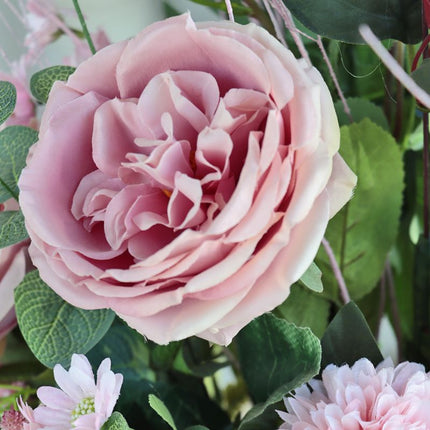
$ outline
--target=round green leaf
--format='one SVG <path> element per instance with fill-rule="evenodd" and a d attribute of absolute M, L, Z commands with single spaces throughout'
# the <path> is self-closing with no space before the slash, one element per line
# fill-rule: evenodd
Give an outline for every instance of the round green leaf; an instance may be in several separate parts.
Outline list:
<path fill-rule="evenodd" d="M 131 430 L 122 414 L 118 412 L 114 412 L 111 416 L 104 424 L 101 429 L 102 430 Z"/>
<path fill-rule="evenodd" d="M 0 81 L 0 124 L 3 124 L 7 119 L 13 113 L 16 103 L 16 90 L 15 86 L 11 83 L 6 81 Z"/>
<path fill-rule="evenodd" d="M 35 356 L 47 367 L 52 367 L 58 363 L 68 367 L 72 353 L 86 354 L 103 336 L 109 328 L 114 318 L 114 313 L 110 310 L 104 309 L 91 311 L 79 309 L 67 303 L 61 298 L 47 285 L 41 279 L 37 271 L 32 271 L 27 274 L 24 279 L 15 290 L 15 307 L 19 326 L 25 340 Z"/>
<path fill-rule="evenodd" d="M 8 127 L 0 132 L 0 202 L 3 202 L 12 197 L 17 199 L 19 190 L 17 183 L 22 170 L 24 168 L 29 149 L 38 139 L 38 134 L 36 130 L 26 127 L 17 125 Z"/>
<path fill-rule="evenodd" d="M 25 222 L 24 217 L 21 211 L 5 211 L 0 213 L 0 248 L 6 247 L 22 241 L 28 237 L 28 235 L 25 226 Z"/>
<path fill-rule="evenodd" d="M 75 68 L 70 66 L 59 65 L 47 68 L 35 73 L 31 78 L 30 83 L 30 89 L 34 97 L 40 102 L 44 104 L 47 102 L 49 94 L 53 85 L 55 81 L 66 81 L 71 74 L 75 71 Z"/>

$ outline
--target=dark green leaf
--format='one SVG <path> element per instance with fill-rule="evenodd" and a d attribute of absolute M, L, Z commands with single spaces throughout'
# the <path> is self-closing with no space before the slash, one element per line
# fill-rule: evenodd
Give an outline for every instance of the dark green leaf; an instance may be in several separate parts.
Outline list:
<path fill-rule="evenodd" d="M 148 397 L 149 404 L 165 422 L 167 422 L 169 425 L 173 430 L 177 430 L 177 428 L 175 424 L 172 416 L 170 412 L 162 400 L 161 400 L 156 396 L 152 394 L 151 393 Z"/>
<path fill-rule="evenodd" d="M 319 368 L 321 350 L 319 341 L 308 328 L 298 328 L 293 324 L 278 318 L 271 314 L 265 314 L 254 320 L 238 333 L 235 339 L 238 345 L 239 357 L 245 380 L 252 398 L 256 402 L 266 401 L 271 394 L 281 387 L 286 390 L 284 394 L 300 385 L 316 374 Z"/>
<path fill-rule="evenodd" d="M 301 283 L 308 288 L 316 292 L 323 292 L 323 285 L 321 280 L 322 274 L 321 270 L 319 269 L 317 265 L 313 262 L 310 266 L 302 276 L 299 281 Z"/>
<path fill-rule="evenodd" d="M 426 360 L 430 361 L 430 239 L 421 235 L 415 249 L 414 277 L 413 292 L 414 314 L 414 340 L 420 353 Z"/>
<path fill-rule="evenodd" d="M 124 378 L 131 380 L 153 379 L 153 373 L 149 368 L 149 347 L 144 337 L 128 326 L 126 324 L 116 320 L 95 347 L 90 350 L 87 356 L 91 363 L 96 367 L 106 357 L 110 357 L 112 370 L 119 373 L 123 374 Z"/>
<path fill-rule="evenodd" d="M 254 406 L 248 411 L 243 419 L 240 424 L 238 430 L 271 430 L 279 428 L 281 421 L 276 411 L 284 409 L 283 401 L 273 402 L 269 399 L 264 403 L 260 403 Z"/>
<path fill-rule="evenodd" d="M 411 75 L 417 84 L 427 92 L 430 92 L 430 58 L 425 58 L 422 63 Z"/>
<path fill-rule="evenodd" d="M 208 430 L 210 429 L 204 426 L 199 425 L 195 425 L 195 426 L 188 427 L 184 430 Z"/>
<path fill-rule="evenodd" d="M 329 364 L 333 364 L 340 366 L 346 363 L 351 366 L 359 359 L 365 357 L 371 361 L 376 367 L 383 359 L 382 355 L 363 315 L 355 303 L 350 302 L 341 309 L 329 325 L 321 341 L 322 351 L 321 369 L 325 368 Z"/>
<path fill-rule="evenodd" d="M 102 427 L 101 430 L 131 430 L 128 425 L 127 422 L 120 412 L 114 412 L 111 416 Z"/>
<path fill-rule="evenodd" d="M 158 392 L 157 396 L 162 400 L 170 412 L 178 429 L 182 429 L 194 425 L 205 425 L 212 429 L 224 429 L 229 423 L 229 419 L 225 412 L 222 410 L 218 404 L 209 399 L 203 386 L 201 380 L 194 378 L 190 379 L 186 379 L 177 385 L 171 384 L 167 385 L 162 383 L 156 384 L 156 388 Z M 201 386 L 200 390 L 196 387 Z M 193 383 L 192 379 L 196 380 Z"/>
<path fill-rule="evenodd" d="M 383 128 L 384 130 L 389 131 L 389 125 L 382 109 L 378 106 L 364 98 L 347 98 L 346 101 L 351 111 L 352 121 L 357 123 L 368 117 L 373 122 Z M 344 110 L 343 105 L 341 101 L 337 101 L 335 104 L 336 111 L 340 125 L 350 125 L 351 122 Z"/>
<path fill-rule="evenodd" d="M 21 211 L 4 211 L 0 213 L 0 249 L 22 241 L 28 237 L 28 235 L 25 226 L 24 217 Z"/>
<path fill-rule="evenodd" d="M 283 0 L 286 5 L 297 18 L 309 29 L 323 36 L 352 43 L 364 43 L 357 29 L 360 24 L 368 24 L 380 39 L 397 39 L 406 43 L 414 44 L 421 40 L 421 0 L 328 0 L 324 1 L 318 0 Z"/>
<path fill-rule="evenodd" d="M 158 370 L 167 370 L 171 368 L 176 357 L 177 357 L 181 344 L 180 342 L 171 342 L 167 345 L 158 345 L 154 343 L 150 343 L 149 345 L 151 349 L 150 358 L 150 364 L 153 369 Z"/>
<path fill-rule="evenodd" d="M 95 310 L 89 311 L 76 308 L 67 303 L 41 280 L 36 270 L 27 274 L 24 279 L 15 290 L 15 305 L 18 323 L 24 338 L 35 356 L 47 367 L 52 367 L 58 363 L 68 367 L 72 353 L 86 354 L 103 336 L 113 322 L 114 314 L 111 310 Z"/>
<path fill-rule="evenodd" d="M 382 274 L 387 254 L 395 242 L 397 234 L 403 196 L 403 165 L 401 151 L 391 135 L 366 118 L 359 123 L 341 127 L 341 144 L 340 153 L 353 171 L 357 174 L 358 182 L 352 199 L 331 221 L 326 232 L 326 237 L 334 252 L 352 298 L 357 300 L 370 292 L 376 285 Z M 324 295 L 336 300 L 338 292 L 337 285 L 325 250 L 321 248 L 318 254 L 317 263 L 323 272 Z"/>
<path fill-rule="evenodd" d="M 0 202 L 3 202 L 12 197 L 17 199 L 19 190 L 17 185 L 18 179 L 25 164 L 28 152 L 31 145 L 37 141 L 38 137 L 38 132 L 28 127 L 20 126 L 10 126 L 0 132 Z"/>
<path fill-rule="evenodd" d="M 328 324 L 329 313 L 330 307 L 330 303 L 323 295 L 312 292 L 298 284 L 292 286 L 290 294 L 284 303 L 275 310 L 276 315 L 281 316 L 288 321 L 293 323 L 298 326 L 303 327 L 309 327 L 316 336 L 321 337 L 323 334 Z"/>
<path fill-rule="evenodd" d="M 49 94 L 53 85 L 55 81 L 66 81 L 71 74 L 75 71 L 75 68 L 70 66 L 59 65 L 47 68 L 35 73 L 31 78 L 30 83 L 30 89 L 33 95 L 37 100 L 43 104 L 47 102 Z"/>
<path fill-rule="evenodd" d="M 261 415 L 279 401 L 290 391 L 307 381 L 319 371 L 321 355 L 321 348 L 318 338 L 307 328 L 298 328 L 293 324 L 278 318 L 271 314 L 264 314 L 247 325 L 235 338 L 238 348 L 241 368 L 251 396 L 255 402 L 264 402 L 263 404 L 257 405 L 248 413 L 240 426 L 240 430 L 255 428 L 255 422 L 261 422 Z"/>
<path fill-rule="evenodd" d="M 13 112 L 15 108 L 16 100 L 16 88 L 12 83 L 4 81 L 0 81 L 0 124 L 3 124 Z"/>
<path fill-rule="evenodd" d="M 195 336 L 184 341 L 182 348 L 182 357 L 184 362 L 180 369 L 178 365 L 179 360 L 175 363 L 175 367 L 179 370 L 201 377 L 209 376 L 213 374 L 218 370 L 228 365 L 228 361 L 216 361 L 213 352 L 213 346 L 210 346 L 208 342 Z"/>

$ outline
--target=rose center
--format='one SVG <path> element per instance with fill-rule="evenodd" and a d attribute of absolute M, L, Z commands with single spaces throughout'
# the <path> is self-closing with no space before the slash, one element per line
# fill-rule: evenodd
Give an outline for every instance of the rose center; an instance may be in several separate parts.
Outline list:
<path fill-rule="evenodd" d="M 75 408 L 72 412 L 71 419 L 72 417 L 72 422 L 74 421 L 81 416 L 89 414 L 95 412 L 94 399 L 93 397 L 87 397 L 82 400 Z"/>

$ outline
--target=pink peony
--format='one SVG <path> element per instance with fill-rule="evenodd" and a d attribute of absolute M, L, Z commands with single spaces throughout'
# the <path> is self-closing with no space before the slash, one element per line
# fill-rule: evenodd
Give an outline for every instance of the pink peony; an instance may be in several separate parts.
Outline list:
<path fill-rule="evenodd" d="M 33 410 L 22 402 L 20 408 L 21 412 L 29 422 L 28 430 L 42 429 L 68 430 L 73 429 L 88 430 L 99 430 L 111 415 L 119 395 L 123 379 L 122 374 L 114 374 L 110 369 L 110 359 L 106 358 L 100 365 L 97 372 L 97 382 L 96 384 L 90 363 L 84 355 L 73 354 L 69 371 L 65 370 L 62 366 L 57 364 L 54 368 L 54 376 L 59 388 L 43 386 L 38 389 L 37 394 L 42 404 Z"/>
<path fill-rule="evenodd" d="M 10 330 L 14 328 L 17 323 L 14 308 L 14 290 L 23 279 L 30 266 L 29 259 L 27 254 L 28 240 L 0 249 L 0 338 L 4 337 Z M 18 210 L 18 204 L 13 198 L 0 205 L 0 210 Z"/>
<path fill-rule="evenodd" d="M 111 45 L 80 65 L 67 83 L 57 82 L 52 90 L 40 127 L 40 139 L 20 179 L 20 201 L 32 242 L 30 254 L 44 281 L 68 302 L 85 309 L 111 308 L 140 333 L 161 344 L 195 335 L 225 345 L 250 320 L 282 303 L 289 294 L 291 284 L 299 279 L 314 258 L 330 217 L 350 198 L 356 178 L 338 154 L 339 129 L 329 91 L 316 70 L 294 56 L 266 31 L 253 24 L 243 26 L 230 22 L 194 23 L 188 14 L 153 24 L 131 40 Z"/>
<path fill-rule="evenodd" d="M 285 423 L 279 429 L 305 430 L 425 430 L 430 428 L 430 373 L 425 372 L 424 366 L 415 363 L 403 362 L 394 368 L 390 360 L 384 361 L 375 369 L 371 362 L 364 358 L 357 361 L 351 368 L 346 365 L 339 367 L 332 365 L 327 366 L 322 374 L 322 381 L 313 379 L 308 384 L 296 389 L 292 397 L 286 397 L 284 401 L 287 412 L 277 411 Z"/>

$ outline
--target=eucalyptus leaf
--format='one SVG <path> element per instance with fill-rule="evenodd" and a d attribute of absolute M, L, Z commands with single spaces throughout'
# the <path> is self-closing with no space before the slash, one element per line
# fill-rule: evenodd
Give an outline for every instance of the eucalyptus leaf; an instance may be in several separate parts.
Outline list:
<path fill-rule="evenodd" d="M 387 255 L 396 240 L 403 197 L 403 169 L 402 154 L 399 147 L 391 135 L 368 119 L 341 128 L 341 144 L 340 153 L 352 170 L 357 174 L 358 182 L 352 199 L 330 222 L 326 232 L 326 237 L 334 252 L 352 298 L 356 300 L 369 293 L 377 284 L 382 274 Z M 337 283 L 327 255 L 324 249 L 320 248 L 316 261 L 323 273 L 324 295 L 335 301 L 338 296 Z"/>
<path fill-rule="evenodd" d="M 283 0 L 294 16 L 298 19 L 307 27 L 316 33 L 326 37 L 352 43 L 364 43 L 357 29 L 360 24 L 368 24 L 380 39 L 397 39 L 405 43 L 414 44 L 421 40 L 421 0 L 324 0 Z"/>
<path fill-rule="evenodd" d="M 40 103 L 44 104 L 48 101 L 49 94 L 53 85 L 57 81 L 66 81 L 71 74 L 76 70 L 74 67 L 62 65 L 52 66 L 34 73 L 30 80 L 30 89 L 32 94 Z"/>
<path fill-rule="evenodd" d="M 317 292 L 323 292 L 323 285 L 321 280 L 322 274 L 321 270 L 319 269 L 317 265 L 313 262 L 302 276 L 299 281 L 302 284 L 311 290 Z"/>
<path fill-rule="evenodd" d="M 149 404 L 158 414 L 164 421 L 168 423 L 170 427 L 174 430 L 178 430 L 175 424 L 172 416 L 170 412 L 164 403 L 156 396 L 152 394 L 151 393 L 148 397 Z"/>
<path fill-rule="evenodd" d="M 18 199 L 19 190 L 17 184 L 21 172 L 25 165 L 28 152 L 31 145 L 37 141 L 38 137 L 37 131 L 27 127 L 17 125 L 8 127 L 0 132 L 0 203 L 12 198 Z"/>
<path fill-rule="evenodd" d="M 110 416 L 110 417 L 103 425 L 100 430 L 131 430 L 122 414 L 116 411 Z"/>
<path fill-rule="evenodd" d="M 3 248 L 25 240 L 28 236 L 25 226 L 25 222 L 24 217 L 21 211 L 4 211 L 0 213 L 0 248 Z"/>
<path fill-rule="evenodd" d="M 354 302 L 350 302 L 339 311 L 329 325 L 321 341 L 322 351 L 322 355 L 321 368 L 323 369 L 329 364 L 333 364 L 340 366 L 346 363 L 351 366 L 358 360 L 365 357 L 371 361 L 376 366 L 384 359 L 362 313 Z"/>
<path fill-rule="evenodd" d="M 15 307 L 18 323 L 23 336 L 36 358 L 49 368 L 58 363 L 64 366 L 69 366 L 72 353 L 86 354 L 103 336 L 109 328 L 114 318 L 114 313 L 110 310 L 83 310 L 70 305 L 61 298 L 47 285 L 40 279 L 38 271 L 33 271 L 28 273 L 15 290 Z"/>
<path fill-rule="evenodd" d="M 15 86 L 11 83 L 6 81 L 0 81 L 0 124 L 3 124 L 9 117 L 13 112 L 15 108 L 17 95 Z"/>

